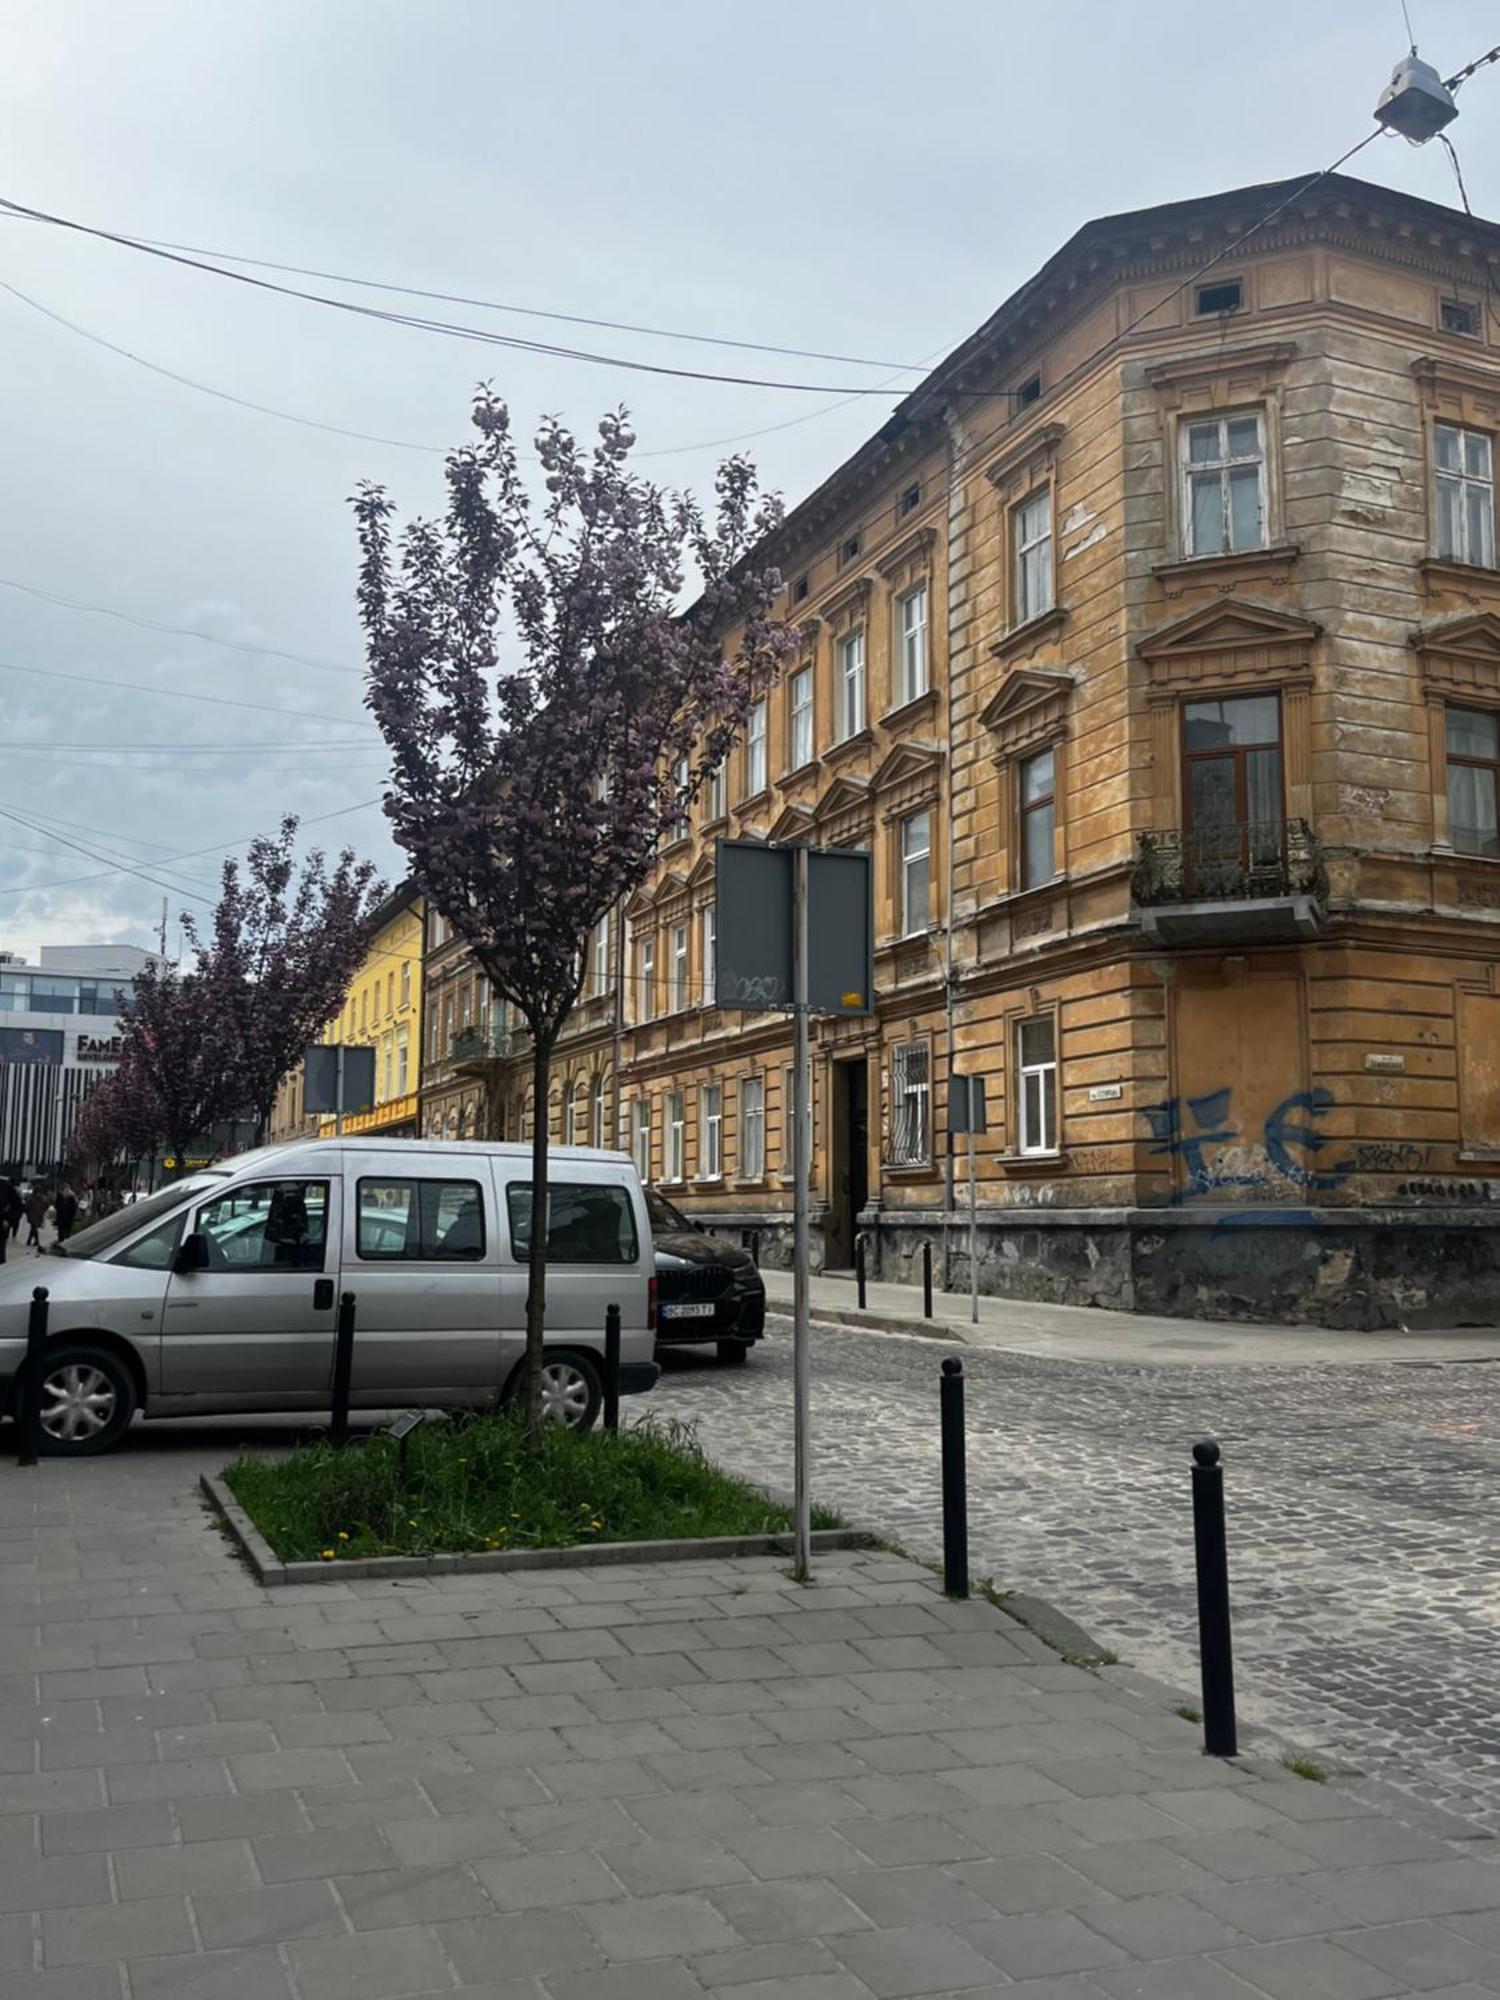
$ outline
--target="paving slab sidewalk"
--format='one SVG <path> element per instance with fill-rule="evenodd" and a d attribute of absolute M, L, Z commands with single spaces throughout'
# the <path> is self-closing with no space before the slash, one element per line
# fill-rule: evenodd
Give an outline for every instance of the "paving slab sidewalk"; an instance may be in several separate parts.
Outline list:
<path fill-rule="evenodd" d="M 1487 1840 L 1460 1843 L 1259 1758 L 1213 1763 L 1168 1704 L 1069 1665 L 987 1603 L 949 1604 L 922 1568 L 878 1551 L 825 1556 L 804 1588 L 774 1558 L 261 1589 L 234 1560 L 202 1509 L 193 1482 L 228 1454 L 205 1435 L 142 1441 L 109 1462 L 0 1471 L 0 1987 L 5 2000 L 390 2000 L 453 1991 L 488 2000 L 871 2000 L 1000 1993 L 1038 2000 L 1194 2000 L 1500 1996 L 1500 1873 Z"/>
<path fill-rule="evenodd" d="M 1097 1306 L 1070 1306 L 981 1294 L 978 1323 L 972 1321 L 970 1295 L 935 1291 L 931 1318 L 924 1317 L 921 1285 L 871 1280 L 861 1310 L 853 1274 L 817 1275 L 810 1280 L 811 1315 L 822 1322 L 921 1335 L 954 1343 L 1061 1359 L 1210 1366 L 1500 1359 L 1500 1326 L 1360 1332 L 1324 1328 L 1152 1316 Z M 791 1272 L 762 1267 L 768 1303 L 774 1313 L 789 1314 L 794 1300 Z"/>

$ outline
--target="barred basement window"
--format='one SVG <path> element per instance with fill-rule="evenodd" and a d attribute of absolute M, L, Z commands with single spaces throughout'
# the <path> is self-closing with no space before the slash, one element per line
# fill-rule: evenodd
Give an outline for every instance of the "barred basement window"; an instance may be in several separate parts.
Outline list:
<path fill-rule="evenodd" d="M 892 1052 L 892 1127 L 891 1164 L 898 1166 L 926 1165 L 930 1158 L 930 1077 L 928 1044 L 919 1041 L 896 1045 Z"/>

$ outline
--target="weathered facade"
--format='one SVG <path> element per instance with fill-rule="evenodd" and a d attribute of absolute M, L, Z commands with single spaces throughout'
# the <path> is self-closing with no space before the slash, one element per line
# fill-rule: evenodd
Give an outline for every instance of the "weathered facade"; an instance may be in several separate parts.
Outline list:
<path fill-rule="evenodd" d="M 1349 1325 L 1500 1320 L 1500 577 L 1494 547 L 1494 436 L 1500 429 L 1500 228 L 1354 180 L 1334 176 L 1293 200 L 1293 184 L 1256 188 L 1091 223 L 904 402 L 882 431 L 789 518 L 776 548 L 805 646 L 724 775 L 628 910 L 599 993 L 579 1024 L 580 1071 L 603 1075 L 643 1170 L 717 1228 L 760 1231 L 763 1257 L 779 1261 L 790 1232 L 786 1020 L 712 1005 L 713 843 L 719 833 L 869 846 L 877 885 L 877 1010 L 870 1019 L 815 1023 L 814 1201 L 821 1259 L 845 1267 L 862 1232 L 875 1270 L 905 1276 L 929 1240 L 952 1283 L 968 1283 L 965 1190 L 945 1134 L 949 1074 L 983 1075 L 991 1125 L 978 1150 L 981 1285 L 1019 1296 Z"/>

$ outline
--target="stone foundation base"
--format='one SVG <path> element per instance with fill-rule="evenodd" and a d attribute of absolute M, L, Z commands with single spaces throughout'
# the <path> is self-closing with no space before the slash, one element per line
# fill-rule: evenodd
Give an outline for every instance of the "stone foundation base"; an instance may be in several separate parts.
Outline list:
<path fill-rule="evenodd" d="M 1353 1330 L 1500 1325 L 1500 1206 L 1438 1209 L 1288 1210 L 1265 1209 L 981 1211 L 978 1227 L 979 1285 L 985 1295 L 1195 1318 L 1308 1324 Z M 868 1278 L 919 1286 L 923 1242 L 932 1244 L 935 1286 L 961 1292 L 969 1286 L 968 1224 L 961 1215 L 885 1210 L 864 1216 Z M 789 1212 L 704 1218 L 713 1232 L 739 1244 L 757 1235 L 760 1261 L 769 1268 L 790 1268 L 792 1231 Z M 823 1268 L 823 1242 L 816 1213 L 813 1222 L 813 1267 Z"/>

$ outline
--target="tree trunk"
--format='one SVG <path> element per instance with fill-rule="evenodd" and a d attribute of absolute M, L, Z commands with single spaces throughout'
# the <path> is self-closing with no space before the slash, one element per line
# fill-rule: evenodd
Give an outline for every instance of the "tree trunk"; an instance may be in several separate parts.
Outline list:
<path fill-rule="evenodd" d="M 542 1421 L 542 1375 L 544 1356 L 547 1248 L 549 1231 L 548 1200 L 549 1093 L 552 1038 L 533 1029 L 533 1093 L 532 1194 L 525 1357 L 523 1367 L 523 1398 L 527 1437 L 533 1443 L 539 1440 Z"/>

